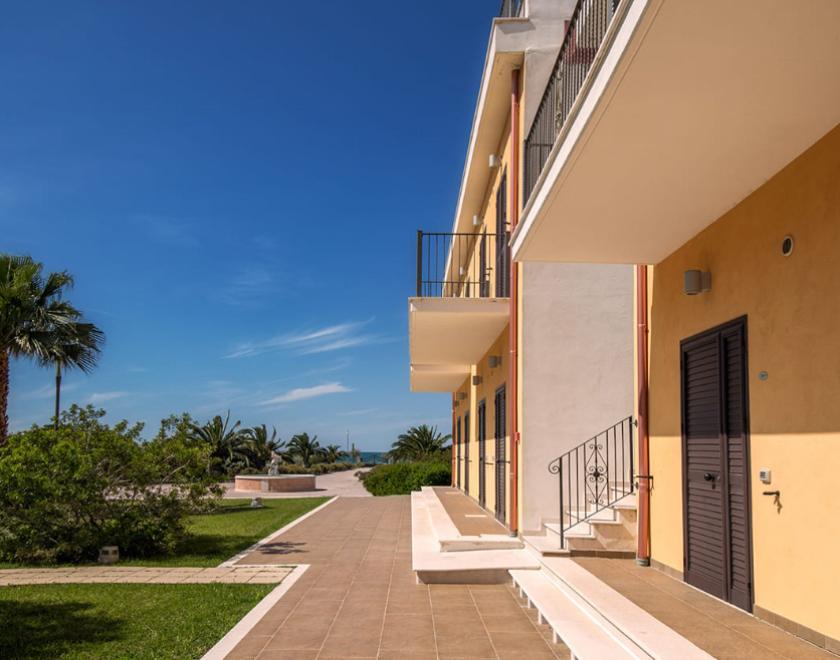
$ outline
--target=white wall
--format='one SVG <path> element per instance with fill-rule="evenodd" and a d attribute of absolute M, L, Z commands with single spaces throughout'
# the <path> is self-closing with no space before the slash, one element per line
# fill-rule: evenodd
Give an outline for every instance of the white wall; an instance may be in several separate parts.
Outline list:
<path fill-rule="evenodd" d="M 522 328 L 522 437 L 523 531 L 538 530 L 542 519 L 559 519 L 557 476 L 549 474 L 547 467 L 551 460 L 631 414 L 633 410 L 633 267 L 623 265 L 561 264 L 530 262 L 524 264 Z"/>

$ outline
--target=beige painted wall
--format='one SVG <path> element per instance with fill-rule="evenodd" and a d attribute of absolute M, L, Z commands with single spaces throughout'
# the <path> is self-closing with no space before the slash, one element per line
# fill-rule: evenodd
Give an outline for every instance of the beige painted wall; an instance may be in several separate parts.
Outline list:
<path fill-rule="evenodd" d="M 840 126 L 723 217 L 656 266 L 651 307 L 650 406 L 652 493 L 652 557 L 680 571 L 683 567 L 679 340 L 744 314 L 748 317 L 748 365 L 755 604 L 837 639 L 840 638 L 840 617 L 837 612 L 840 577 L 836 555 L 840 537 L 840 500 L 837 495 L 840 464 L 840 134 Z M 712 291 L 692 298 L 682 294 L 683 272 L 692 267 L 712 272 Z M 791 257 L 781 256 L 781 241 L 787 233 L 795 236 L 795 250 Z M 766 489 L 781 490 L 781 509 L 761 493 Z M 771 487 L 758 481 L 758 468 L 772 469 Z M 761 371 L 767 371 L 767 380 L 758 379 Z"/>
<path fill-rule="evenodd" d="M 544 520 L 559 520 L 557 477 L 548 472 L 548 462 L 633 413 L 633 267 L 624 265 L 559 264 L 530 262 L 523 266 L 522 359 L 522 418 L 521 439 L 522 469 L 522 529 L 536 532 Z"/>

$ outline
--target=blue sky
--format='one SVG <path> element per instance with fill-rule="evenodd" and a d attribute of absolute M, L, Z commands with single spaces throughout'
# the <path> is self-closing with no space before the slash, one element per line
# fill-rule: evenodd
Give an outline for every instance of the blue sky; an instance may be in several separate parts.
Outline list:
<path fill-rule="evenodd" d="M 406 300 L 414 288 L 416 228 L 447 230 L 451 225 L 490 23 L 498 0 L 461 0 L 446 4 L 415 1 L 203 2 L 40 2 L 4 3 L 0 41 L 0 250 L 30 254 L 53 270 L 69 269 L 77 279 L 70 297 L 108 336 L 99 368 L 90 377 L 72 372 L 65 377 L 64 402 L 94 403 L 107 409 L 111 418 L 147 421 L 147 436 L 168 413 L 188 411 L 202 420 L 228 410 L 245 424 L 274 424 L 283 438 L 305 429 L 327 442 L 343 442 L 346 430 L 363 450 L 383 449 L 408 425 L 428 421 L 448 430 L 448 396 L 409 393 Z M 12 368 L 11 424 L 14 430 L 50 419 L 53 373 L 18 361 Z"/>

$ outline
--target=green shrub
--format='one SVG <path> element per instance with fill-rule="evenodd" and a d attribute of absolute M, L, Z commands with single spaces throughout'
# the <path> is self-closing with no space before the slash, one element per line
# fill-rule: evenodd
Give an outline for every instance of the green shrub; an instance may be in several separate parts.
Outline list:
<path fill-rule="evenodd" d="M 424 486 L 434 486 L 449 485 L 451 481 L 451 467 L 448 463 L 436 462 L 416 462 L 414 463 L 400 463 L 385 465 L 378 465 L 366 473 L 360 474 L 360 478 L 368 491 L 375 496 L 396 495 L 403 495 L 418 490 Z"/>
<path fill-rule="evenodd" d="M 74 407 L 63 415 L 61 429 L 34 426 L 29 430 L 13 435 L 0 450 L 0 560 L 28 562 L 57 562 L 95 559 L 102 545 L 118 545 L 124 556 L 142 556 L 170 552 L 185 535 L 188 514 L 207 506 L 220 492 L 207 475 L 209 454 L 206 447 L 189 445 L 178 439 L 158 440 L 143 444 L 140 439 L 141 425 L 130 426 L 125 420 L 110 427 L 100 421 L 105 412 Z"/>

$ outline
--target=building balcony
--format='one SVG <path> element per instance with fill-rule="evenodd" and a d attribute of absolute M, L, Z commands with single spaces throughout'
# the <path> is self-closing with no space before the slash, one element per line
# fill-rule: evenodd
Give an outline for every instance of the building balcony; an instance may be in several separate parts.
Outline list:
<path fill-rule="evenodd" d="M 535 118 L 525 131 L 525 192 L 528 196 L 512 245 L 515 260 L 612 263 L 657 263 L 748 196 L 840 122 L 840 42 L 837 38 L 840 4 L 834 0 L 809 0 L 808 5 L 780 0 L 703 0 L 579 0 Z"/>
<path fill-rule="evenodd" d="M 409 343 L 411 367 L 411 390 L 416 391 L 455 391 L 470 374 L 471 365 L 476 364 L 508 323 L 510 258 L 507 243 L 508 236 L 486 233 L 428 233 L 420 231 L 417 237 L 417 268 L 416 297 L 409 298 Z"/>

